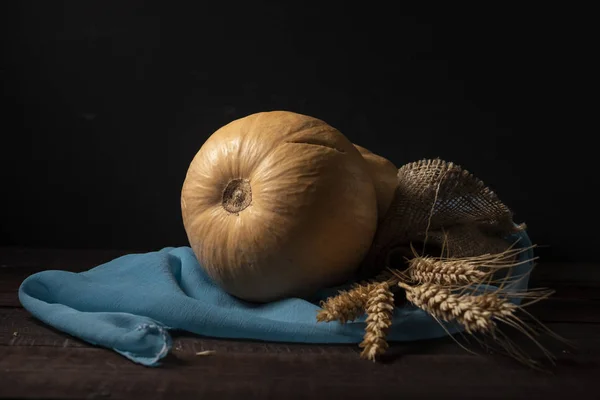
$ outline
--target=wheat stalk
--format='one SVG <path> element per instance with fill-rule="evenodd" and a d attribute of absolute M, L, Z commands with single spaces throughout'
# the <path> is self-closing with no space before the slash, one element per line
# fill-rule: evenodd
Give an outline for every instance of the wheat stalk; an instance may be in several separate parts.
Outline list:
<path fill-rule="evenodd" d="M 408 260 L 408 268 L 403 271 L 389 268 L 381 275 L 370 281 L 358 283 L 349 291 L 340 291 L 338 295 L 321 302 L 321 309 L 317 317 L 318 322 L 338 321 L 345 324 L 367 313 L 365 334 L 361 343 L 361 357 L 374 361 L 388 349 L 386 335 L 391 325 L 394 306 L 394 289 L 405 289 L 407 300 L 428 313 L 437 321 L 455 322 L 461 325 L 467 333 L 491 336 L 509 355 L 534 368 L 536 363 L 502 332 L 497 323 L 516 328 L 536 343 L 551 361 L 553 357 L 535 338 L 537 333 L 515 314 L 518 310 L 524 312 L 538 325 L 557 338 L 562 340 L 522 308 L 551 296 L 552 290 L 526 290 L 518 293 L 503 290 L 506 283 L 523 277 L 508 275 L 502 278 L 492 279 L 494 272 L 503 269 L 508 269 L 533 260 L 517 261 L 516 256 L 530 248 L 509 249 L 501 253 L 459 258 L 419 256 L 413 249 L 414 257 Z M 478 285 L 485 284 L 498 284 L 495 289 L 484 289 L 483 293 L 469 293 L 469 288 L 477 291 Z M 509 300 L 514 298 L 530 299 L 518 306 Z"/>
<path fill-rule="evenodd" d="M 437 321 L 456 322 L 463 326 L 464 330 L 483 345 L 474 333 L 490 336 L 509 356 L 533 368 L 537 368 L 538 363 L 532 359 L 499 328 L 498 323 L 517 329 L 536 344 L 550 361 L 554 362 L 555 357 L 534 337 L 540 334 L 515 314 L 519 311 L 525 313 L 532 321 L 531 323 L 538 326 L 555 338 L 567 344 L 571 344 L 551 331 L 523 308 L 554 294 L 552 290 L 532 289 L 517 292 L 503 290 L 506 283 L 523 277 L 508 274 L 503 278 L 492 279 L 493 272 L 503 269 L 508 269 L 532 261 L 537 258 L 521 261 L 515 260 L 516 256 L 530 248 L 510 249 L 498 254 L 486 254 L 474 257 L 450 258 L 415 257 L 409 261 L 409 268 L 405 271 L 390 271 L 402 280 L 398 285 L 406 291 L 407 300 L 432 315 Z M 469 287 L 476 291 L 479 284 L 496 284 L 496 289 L 484 289 L 483 293 L 466 293 Z M 530 300 L 518 305 L 514 304 L 511 300 L 517 298 Z M 411 282 L 418 285 L 410 286 Z"/>
<path fill-rule="evenodd" d="M 367 308 L 367 324 L 363 341 L 359 345 L 363 350 L 361 353 L 361 358 L 365 358 L 372 361 L 376 361 L 377 356 L 384 353 L 389 348 L 386 339 L 387 332 L 392 323 L 392 316 L 394 309 L 394 295 L 390 289 L 390 285 L 385 281 L 372 288 L 368 295 Z"/>

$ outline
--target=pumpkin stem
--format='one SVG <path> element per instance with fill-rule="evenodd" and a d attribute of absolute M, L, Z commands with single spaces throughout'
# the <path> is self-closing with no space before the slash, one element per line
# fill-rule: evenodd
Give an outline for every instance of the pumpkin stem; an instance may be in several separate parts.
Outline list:
<path fill-rule="evenodd" d="M 222 199 L 222 205 L 224 209 L 231 213 L 236 214 L 248 207 L 252 201 L 252 193 L 249 181 L 245 179 L 234 179 L 227 185 L 223 192 Z"/>

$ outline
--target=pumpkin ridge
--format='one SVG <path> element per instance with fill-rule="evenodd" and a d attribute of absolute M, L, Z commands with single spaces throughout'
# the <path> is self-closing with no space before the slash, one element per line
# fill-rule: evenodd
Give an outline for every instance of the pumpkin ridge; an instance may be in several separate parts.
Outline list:
<path fill-rule="evenodd" d="M 339 149 L 333 146 L 325 144 L 326 143 L 320 143 L 316 141 L 312 142 L 313 141 L 286 141 L 283 143 L 292 144 L 301 144 L 315 146 L 323 147 L 331 149 L 340 153 L 345 154 L 345 150 Z"/>

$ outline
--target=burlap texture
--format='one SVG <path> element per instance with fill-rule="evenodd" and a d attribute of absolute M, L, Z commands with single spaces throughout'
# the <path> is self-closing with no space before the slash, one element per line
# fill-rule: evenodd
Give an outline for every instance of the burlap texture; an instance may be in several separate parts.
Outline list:
<path fill-rule="evenodd" d="M 376 274 L 386 267 L 400 268 L 398 264 L 406 257 L 412 257 L 411 245 L 423 255 L 454 257 L 465 257 L 504 252 L 512 243 L 506 240 L 507 236 L 523 228 L 514 224 L 512 213 L 484 183 L 459 166 L 439 159 L 428 159 L 406 164 L 398 170 L 398 185 L 392 202 L 384 219 L 380 223 L 370 251 L 359 271 L 359 275 L 364 278 Z"/>

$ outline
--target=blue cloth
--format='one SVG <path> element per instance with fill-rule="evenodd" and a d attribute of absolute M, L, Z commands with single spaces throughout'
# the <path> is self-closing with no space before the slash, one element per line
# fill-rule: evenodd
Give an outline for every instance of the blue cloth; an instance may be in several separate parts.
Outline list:
<path fill-rule="evenodd" d="M 148 366 L 157 366 L 172 346 L 169 330 L 182 330 L 208 337 L 246 339 L 279 342 L 328 343 L 359 343 L 363 337 L 365 325 L 364 318 L 346 324 L 317 322 L 318 301 L 336 293 L 345 286 L 324 290 L 313 300 L 291 298 L 260 305 L 241 301 L 227 294 L 212 282 L 203 271 L 191 249 L 187 247 L 174 248 L 170 247 L 155 252 L 125 255 L 87 271 L 79 273 L 56 270 L 49 270 L 34 274 L 25 279 L 19 289 L 19 298 L 22 304 L 34 317 L 55 328 L 92 344 L 112 349 L 133 361 Z M 446 331 L 426 313 L 409 304 L 395 310 L 393 325 L 388 335 L 389 341 L 408 341 L 441 337 L 447 335 Z M 515 274 L 525 274 L 525 278 L 517 282 L 512 289 L 521 290 L 527 287 L 531 263 L 525 263 L 516 269 Z M 530 240 L 524 232 L 511 239 L 519 239 L 519 246 L 530 246 Z M 522 260 L 532 259 L 532 252 L 521 253 Z M 459 328 L 448 326 L 452 333 L 456 333 Z"/>

